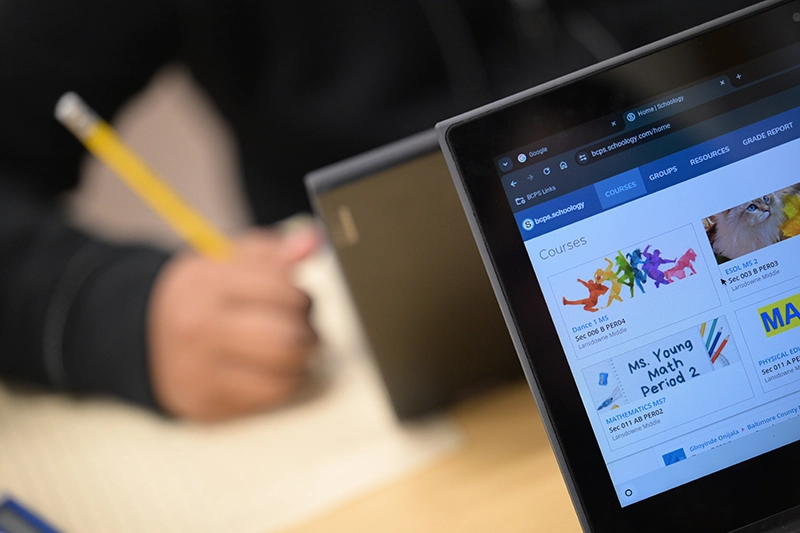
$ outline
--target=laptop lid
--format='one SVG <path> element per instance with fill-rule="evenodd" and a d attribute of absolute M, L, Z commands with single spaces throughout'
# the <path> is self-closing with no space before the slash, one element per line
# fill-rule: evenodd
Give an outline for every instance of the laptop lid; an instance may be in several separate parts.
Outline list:
<path fill-rule="evenodd" d="M 800 505 L 800 327 L 800 238 L 800 134 L 800 2 L 768 2 L 443 123 L 437 127 L 468 217 L 584 528 L 591 531 L 733 531 Z M 541 349 L 542 339 L 559 341 L 557 350 Z M 545 301 L 550 321 L 533 312 Z"/>
<path fill-rule="evenodd" d="M 402 419 L 421 415 L 491 386 L 523 375 L 433 130 L 424 133 L 307 175 L 306 183 L 314 209 L 327 230 L 396 414 Z"/>

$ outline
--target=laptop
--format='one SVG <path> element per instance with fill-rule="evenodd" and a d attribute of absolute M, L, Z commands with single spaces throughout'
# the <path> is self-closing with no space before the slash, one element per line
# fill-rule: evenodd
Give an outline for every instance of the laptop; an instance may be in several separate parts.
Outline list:
<path fill-rule="evenodd" d="M 583 528 L 592 532 L 800 531 L 800 243 L 800 166 L 800 1 L 770 1 L 439 124 L 437 130 L 463 204 L 527 378 L 541 412 Z M 549 311 L 545 318 L 538 311 L 544 303 Z"/>
<path fill-rule="evenodd" d="M 308 174 L 305 181 L 314 211 L 326 229 L 396 415 L 402 420 L 425 415 L 460 399 L 514 379 L 523 380 L 523 374 L 433 129 L 368 153 Z"/>

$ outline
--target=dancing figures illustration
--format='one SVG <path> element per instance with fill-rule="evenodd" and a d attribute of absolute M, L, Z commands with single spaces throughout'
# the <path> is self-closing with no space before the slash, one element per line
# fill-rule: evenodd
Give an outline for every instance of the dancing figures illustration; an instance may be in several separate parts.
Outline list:
<path fill-rule="evenodd" d="M 686 275 L 685 269 L 689 268 L 690 272 L 689 276 L 696 274 L 696 271 L 692 264 L 697 259 L 697 255 L 692 248 L 689 248 L 685 254 L 679 258 L 675 266 L 669 269 L 664 272 L 666 279 L 672 282 L 674 278 L 681 279 L 685 279 Z"/>
<path fill-rule="evenodd" d="M 697 274 L 693 264 L 699 259 L 693 248 L 688 248 L 685 253 L 676 260 L 663 258 L 660 250 L 649 243 L 643 250 L 637 247 L 626 253 L 620 250 L 615 255 L 613 260 L 608 257 L 603 258 L 606 266 L 597 268 L 589 281 L 578 280 L 589 292 L 588 297 L 569 301 L 566 296 L 562 296 L 562 301 L 565 306 L 582 306 L 584 310 L 593 312 L 610 307 L 613 301 L 623 302 L 628 298 L 621 295 L 623 285 L 630 289 L 630 299 L 635 296 L 637 286 L 642 295 L 646 293 L 644 286 L 649 279 L 653 279 L 656 289 Z M 599 298 L 607 293 L 609 297 L 604 305 L 598 306 Z M 675 264 L 670 269 L 662 270 L 667 264 Z"/>
<path fill-rule="evenodd" d="M 593 280 L 587 281 L 578 278 L 577 281 L 585 286 L 589 291 L 589 295 L 587 298 L 580 300 L 568 300 L 564 297 L 561 298 L 564 305 L 582 305 L 586 311 L 597 312 L 597 305 L 599 298 L 609 290 L 606 286 L 599 283 Z"/>
<path fill-rule="evenodd" d="M 671 283 L 666 278 L 663 272 L 659 268 L 661 265 L 669 263 L 675 263 L 675 260 L 664 259 L 660 255 L 660 250 L 656 249 L 651 253 L 648 251 L 651 245 L 647 245 L 642 254 L 645 259 L 642 269 L 647 275 L 649 277 L 655 281 L 655 287 L 658 288 L 661 284 L 665 285 Z"/>
<path fill-rule="evenodd" d="M 643 286 L 643 284 L 647 282 L 647 277 L 644 271 L 640 268 L 645 262 L 640 249 L 636 248 L 631 253 L 627 254 L 627 258 L 633 270 L 636 286 L 640 289 L 642 293 L 645 293 Z M 633 288 L 631 288 L 632 296 L 633 298 Z"/>
<path fill-rule="evenodd" d="M 611 282 L 611 286 L 607 303 L 604 307 L 605 308 L 609 307 L 614 299 L 620 302 L 624 302 L 620 295 L 622 285 L 620 282 L 614 269 L 614 264 L 609 258 L 604 258 L 608 265 L 607 265 L 606 269 L 598 269 L 595 274 L 595 282 L 602 283 L 607 281 Z"/>

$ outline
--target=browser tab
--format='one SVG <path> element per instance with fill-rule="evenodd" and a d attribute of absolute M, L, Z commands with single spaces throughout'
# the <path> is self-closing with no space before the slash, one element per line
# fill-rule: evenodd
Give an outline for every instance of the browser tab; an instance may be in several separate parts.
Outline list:
<path fill-rule="evenodd" d="M 629 129 L 634 126 L 640 127 L 647 123 L 653 122 L 693 107 L 701 105 L 731 92 L 735 87 L 728 76 L 725 75 L 688 88 L 680 92 L 677 92 L 631 110 L 624 115 Z"/>
<path fill-rule="evenodd" d="M 626 116 L 626 120 L 630 123 L 635 122 L 637 118 L 642 118 L 665 109 L 675 106 L 671 111 L 675 111 L 679 109 L 684 102 L 686 102 L 686 96 L 682 94 L 678 95 L 637 109 L 637 110 L 629 112 Z"/>
<path fill-rule="evenodd" d="M 534 143 L 519 148 L 494 160 L 503 174 L 515 169 L 524 169 L 534 165 L 540 165 L 544 162 L 548 163 L 541 169 L 548 168 L 548 172 L 567 170 L 571 164 L 567 159 L 569 152 L 579 146 L 595 139 L 606 137 L 624 131 L 626 127 L 624 117 L 620 114 L 611 114 L 587 124 L 582 125 L 566 133 L 544 138 Z"/>

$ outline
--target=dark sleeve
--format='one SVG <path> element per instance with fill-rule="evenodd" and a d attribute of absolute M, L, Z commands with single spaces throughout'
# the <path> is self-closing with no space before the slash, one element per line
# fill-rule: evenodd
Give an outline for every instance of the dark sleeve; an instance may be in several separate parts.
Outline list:
<path fill-rule="evenodd" d="M 71 0 L 49 1 L 7 0 L 0 3 L 0 117 L 0 375 L 72 390 L 109 393 L 146 405 L 155 405 L 149 381 L 146 347 L 146 310 L 151 287 L 167 255 L 149 248 L 106 244 L 69 226 L 60 212 L 59 199 L 64 192 L 75 186 L 84 149 L 53 118 L 54 104 L 65 91 L 76 91 L 105 117 L 112 117 L 119 107 L 148 82 L 156 70 L 175 56 L 179 40 L 177 13 L 169 0 Z"/>

